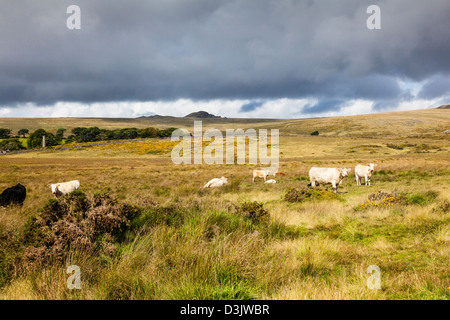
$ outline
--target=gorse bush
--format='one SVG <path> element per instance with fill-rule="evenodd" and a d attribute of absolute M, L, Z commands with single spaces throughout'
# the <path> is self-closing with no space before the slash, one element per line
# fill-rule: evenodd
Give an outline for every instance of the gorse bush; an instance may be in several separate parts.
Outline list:
<path fill-rule="evenodd" d="M 248 218 L 253 222 L 257 222 L 268 217 L 269 213 L 263 206 L 263 203 L 255 201 L 251 202 L 245 202 L 238 206 L 237 207 L 237 212 L 242 215 Z"/>
<path fill-rule="evenodd" d="M 107 194 L 95 195 L 91 200 L 82 192 L 77 190 L 65 196 L 58 200 L 52 199 L 42 208 L 38 215 L 31 218 L 26 225 L 23 235 L 23 243 L 26 247 L 22 258 L 22 262 L 41 265 L 49 261 L 63 261 L 71 251 L 81 250 L 90 254 L 112 254 L 113 243 L 121 240 L 130 225 L 130 220 L 139 215 L 141 211 L 138 207 L 126 204 L 121 205 L 114 199 Z"/>
<path fill-rule="evenodd" d="M 356 211 L 364 210 L 370 208 L 376 208 L 389 207 L 399 205 L 425 205 L 430 203 L 434 201 L 438 196 L 438 192 L 432 190 L 425 193 L 403 194 L 389 193 L 381 191 L 369 195 L 367 200 L 353 209 Z"/>
<path fill-rule="evenodd" d="M 341 198 L 336 194 L 330 191 L 326 190 L 317 189 L 309 188 L 298 189 L 294 188 L 288 188 L 283 198 L 285 201 L 292 202 L 303 202 L 309 200 L 340 200 Z"/>

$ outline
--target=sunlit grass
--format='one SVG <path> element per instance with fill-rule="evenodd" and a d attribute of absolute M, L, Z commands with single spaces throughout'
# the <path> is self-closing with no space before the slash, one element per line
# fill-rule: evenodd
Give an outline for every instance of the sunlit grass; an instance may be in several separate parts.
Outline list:
<path fill-rule="evenodd" d="M 287 175 L 275 177 L 277 184 L 267 185 L 259 178 L 252 184 L 252 170 L 261 165 L 174 165 L 170 157 L 170 151 L 174 144 L 168 139 L 120 143 L 80 149 L 1 156 L 0 161 L 0 187 L 4 189 L 19 182 L 27 187 L 27 198 L 22 208 L 0 208 L 0 253 L 3 259 L 0 268 L 3 281 L 0 290 L 0 299 L 450 299 L 448 263 L 450 254 L 449 177 L 450 146 L 447 140 L 427 137 L 408 138 L 382 137 L 346 137 L 345 127 L 332 120 L 323 135 L 315 136 L 280 137 L 280 170 Z M 8 269 L 6 263 L 21 255 L 21 236 L 29 217 L 35 215 L 53 196 L 47 184 L 79 178 L 82 191 L 89 195 L 100 192 L 108 193 L 120 202 L 131 203 L 142 208 L 142 215 L 133 220 L 124 240 L 115 244 L 117 251 L 114 256 L 89 256 L 82 252 L 69 255 L 65 262 L 21 270 Z M 288 202 L 284 198 L 288 188 L 304 189 L 309 182 L 308 171 L 311 166 L 350 167 L 367 162 L 377 162 L 377 171 L 370 186 L 356 186 L 353 172 L 339 185 L 337 199 L 316 198 L 301 202 Z M 379 191 L 396 195 L 403 194 L 405 200 L 384 205 L 368 205 L 360 210 L 354 210 Z M 71 264 L 79 265 L 82 271 L 82 290 L 68 290 L 66 267 Z M 268 213 L 267 217 L 254 221 L 237 209 L 250 202 L 258 202 Z M 372 264 L 381 268 L 381 290 L 367 288 L 367 269 Z M 210 178 L 226 176 L 230 184 L 224 188 L 206 190 L 201 188 Z M 413 145 L 435 145 L 428 153 L 418 153 L 406 145 L 402 150 L 389 148 L 387 144 L 406 144 Z M 384 119 L 380 116 L 374 120 L 400 125 L 401 116 Z M 301 121 L 286 121 L 283 125 L 296 133 Z M 304 129 L 305 133 L 326 122 L 311 120 Z M 351 134 L 363 134 L 367 131 L 354 122 Z"/>

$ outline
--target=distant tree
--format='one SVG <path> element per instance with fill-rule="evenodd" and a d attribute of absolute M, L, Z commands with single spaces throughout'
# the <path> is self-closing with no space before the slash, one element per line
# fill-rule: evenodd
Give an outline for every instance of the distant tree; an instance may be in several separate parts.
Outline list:
<path fill-rule="evenodd" d="M 29 132 L 29 130 L 25 128 L 21 129 L 18 131 L 18 133 L 20 136 L 21 134 L 24 139 L 26 134 L 27 135 Z"/>
<path fill-rule="evenodd" d="M 70 135 L 66 138 L 65 142 L 66 144 L 69 143 L 75 142 L 75 138 L 74 135 Z"/>
<path fill-rule="evenodd" d="M 58 143 L 62 143 L 60 142 L 62 141 L 64 137 L 64 132 L 67 130 L 63 128 L 59 128 L 56 133 L 55 138 Z"/>
<path fill-rule="evenodd" d="M 134 139 L 138 137 L 138 132 L 137 128 L 126 128 L 121 130 L 122 133 L 123 131 L 124 139 Z"/>
<path fill-rule="evenodd" d="M 319 131 L 315 131 L 311 133 L 311 136 L 318 136 L 319 135 Z"/>
<path fill-rule="evenodd" d="M 58 144 L 53 134 L 44 130 L 45 129 L 39 129 L 30 134 L 27 140 L 27 145 L 29 149 L 42 147 L 42 137 L 45 135 L 46 146 L 53 146 Z"/>
<path fill-rule="evenodd" d="M 154 138 L 158 136 L 158 132 L 155 128 L 151 127 L 147 127 L 149 128 L 142 129 L 140 133 L 140 137 L 143 138 Z"/>
<path fill-rule="evenodd" d="M 170 128 L 162 129 L 158 130 L 158 136 L 161 137 L 171 137 L 172 133 L 178 128 L 174 128 L 172 127 Z"/>
<path fill-rule="evenodd" d="M 0 139 L 6 139 L 10 137 L 11 129 L 1 128 L 0 129 Z"/>
<path fill-rule="evenodd" d="M 97 127 L 92 127 L 88 128 L 82 127 L 78 127 L 71 130 L 74 136 L 74 139 L 78 142 L 87 142 L 98 141 L 101 139 L 101 135 L 102 131 Z"/>

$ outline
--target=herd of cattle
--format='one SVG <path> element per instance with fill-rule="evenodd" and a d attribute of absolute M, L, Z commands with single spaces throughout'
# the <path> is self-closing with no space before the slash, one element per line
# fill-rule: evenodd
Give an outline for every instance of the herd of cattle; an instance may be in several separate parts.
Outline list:
<path fill-rule="evenodd" d="M 351 169 L 349 168 L 334 168 L 312 167 L 309 172 L 309 178 L 311 183 L 307 186 L 315 187 L 320 185 L 331 184 L 335 194 L 337 191 L 337 187 L 341 184 L 344 177 L 347 177 Z M 26 197 L 26 188 L 20 183 L 12 187 L 5 189 L 0 195 L 0 206 L 6 207 L 12 204 L 22 205 Z M 77 180 L 66 182 L 48 185 L 55 197 L 59 197 L 68 194 L 73 191 L 79 189 L 81 183 Z M 375 164 L 371 163 L 368 166 L 360 165 L 355 166 L 355 174 L 357 185 L 361 185 L 361 179 L 365 178 L 365 185 L 370 185 L 371 178 L 375 169 Z M 271 175 L 276 176 L 285 175 L 285 173 L 276 171 L 271 173 L 271 170 L 253 170 L 253 177 L 252 182 L 255 182 L 255 179 L 259 177 L 264 179 L 265 183 L 276 183 L 276 180 L 272 179 L 267 180 L 267 177 Z M 202 188 L 220 187 L 227 184 L 227 178 L 223 177 L 219 178 L 215 178 L 207 182 Z"/>
<path fill-rule="evenodd" d="M 309 172 L 309 178 L 311 183 L 307 186 L 315 187 L 321 185 L 331 184 L 335 194 L 337 191 L 337 186 L 341 184 L 344 177 L 347 177 L 351 170 L 350 168 L 334 168 L 312 167 Z M 361 185 L 361 180 L 363 177 L 365 181 L 365 185 L 370 185 L 371 178 L 375 169 L 376 164 L 371 163 L 367 166 L 358 164 L 355 168 L 356 185 Z M 276 171 L 274 172 L 269 169 L 261 170 L 263 169 L 253 170 L 253 175 L 252 182 L 255 182 L 255 178 L 263 178 L 266 183 L 276 183 L 276 180 L 272 179 L 267 180 L 267 177 L 271 175 L 276 176 L 285 175 L 285 173 Z M 202 188 L 220 187 L 227 184 L 227 178 L 223 177 L 219 178 L 215 178 L 207 182 Z"/>

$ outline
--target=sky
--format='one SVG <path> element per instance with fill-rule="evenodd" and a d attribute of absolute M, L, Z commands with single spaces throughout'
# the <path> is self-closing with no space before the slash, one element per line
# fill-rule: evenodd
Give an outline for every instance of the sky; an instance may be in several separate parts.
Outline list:
<path fill-rule="evenodd" d="M 227 117 L 282 118 L 299 118 L 350 115 L 431 108 L 450 103 L 450 1 L 446 0 L 229 0 L 38 0 L 0 0 L 0 117 L 137 117 L 155 114 L 181 116 L 200 110 Z M 74 4 L 80 9 L 79 19 L 67 9 Z M 368 21 L 379 23 L 380 29 L 368 29 Z M 379 16 L 367 8 L 372 5 L 379 6 Z M 74 22 L 79 22 L 79 29 L 68 28 Z"/>

